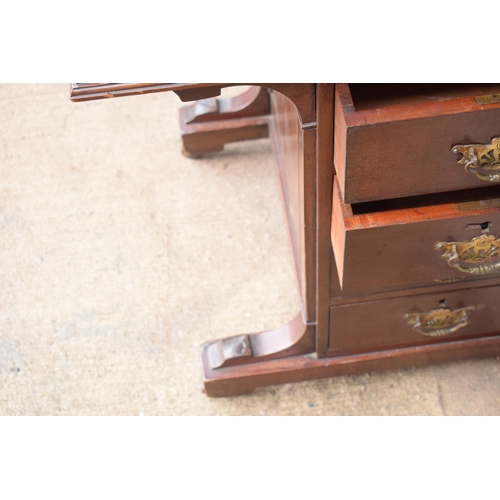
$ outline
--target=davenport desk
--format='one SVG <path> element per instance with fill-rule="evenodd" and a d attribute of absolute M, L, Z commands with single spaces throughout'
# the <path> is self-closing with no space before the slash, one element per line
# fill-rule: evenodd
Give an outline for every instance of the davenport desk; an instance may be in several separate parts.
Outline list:
<path fill-rule="evenodd" d="M 185 102 L 195 101 L 181 108 L 180 119 L 184 154 L 195 157 L 221 150 L 225 143 L 270 136 L 279 171 L 302 309 L 292 321 L 276 330 L 235 335 L 204 344 L 202 354 L 205 392 L 210 396 L 229 396 L 247 393 L 260 386 L 500 354 L 500 98 L 500 84 L 257 84 L 233 99 L 217 99 L 221 89 L 237 84 L 72 84 L 71 100 L 81 101 L 172 90 Z"/>

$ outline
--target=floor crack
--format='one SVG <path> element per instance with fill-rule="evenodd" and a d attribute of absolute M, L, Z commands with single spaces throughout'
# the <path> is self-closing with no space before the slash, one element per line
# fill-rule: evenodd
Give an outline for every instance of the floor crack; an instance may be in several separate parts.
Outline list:
<path fill-rule="evenodd" d="M 443 397 L 442 390 L 440 383 L 438 379 L 436 379 L 438 392 L 438 402 L 442 412 L 443 416 L 447 416 L 447 414 L 445 408 Z"/>

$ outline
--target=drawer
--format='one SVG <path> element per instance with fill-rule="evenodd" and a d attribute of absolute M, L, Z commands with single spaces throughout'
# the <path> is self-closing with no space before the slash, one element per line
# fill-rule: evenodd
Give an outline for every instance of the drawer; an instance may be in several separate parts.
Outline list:
<path fill-rule="evenodd" d="M 359 303 L 330 307 L 330 326 L 329 351 L 333 354 L 379 350 L 401 347 L 416 346 L 425 344 L 497 334 L 500 330 L 500 316 L 498 312 L 498 299 L 500 292 L 500 286 L 487 286 L 479 289 L 455 291 L 444 294 L 433 294 Z"/>
<path fill-rule="evenodd" d="M 481 187 L 500 181 L 500 140 L 494 140 L 500 136 L 500 102 L 495 102 L 500 92 L 500 85 L 480 84 L 337 84 L 336 89 L 334 140 L 334 161 L 340 187 L 346 203 L 354 203 Z"/>
<path fill-rule="evenodd" d="M 331 237 L 337 273 L 343 294 L 354 296 L 383 291 L 388 291 L 453 282 L 483 279 L 491 277 L 500 278 L 500 189 L 473 190 L 467 193 L 456 193 L 353 205 L 343 203 L 339 187 L 335 177 L 334 186 Z M 484 197 L 479 201 L 470 201 L 470 195 L 479 193 Z"/>

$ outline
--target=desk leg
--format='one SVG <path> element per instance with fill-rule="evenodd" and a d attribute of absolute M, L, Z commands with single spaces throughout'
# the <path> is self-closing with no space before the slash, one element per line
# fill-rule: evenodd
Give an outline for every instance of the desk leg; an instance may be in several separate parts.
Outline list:
<path fill-rule="evenodd" d="M 293 366 L 294 360 L 310 355 L 310 345 L 315 335 L 315 325 L 305 325 L 300 314 L 287 324 L 277 329 L 258 333 L 241 335 L 209 342 L 202 346 L 202 361 L 204 390 L 208 396 L 219 397 L 242 395 L 253 392 L 257 387 L 275 383 L 274 363 L 280 361 L 286 365 L 290 359 Z M 272 368 L 265 378 L 264 383 L 254 376 L 262 371 L 262 367 Z"/>
<path fill-rule="evenodd" d="M 180 111 L 180 125 L 183 144 L 183 154 L 189 157 L 197 157 L 207 153 L 221 151 L 226 143 L 269 137 L 268 121 L 270 110 L 268 89 L 261 87 L 251 87 L 248 91 L 238 96 L 228 99 L 209 98 L 200 100 L 190 105 L 183 106 Z"/>
<path fill-rule="evenodd" d="M 309 195 L 315 185 L 314 176 L 316 171 L 315 156 L 315 87 L 304 89 L 299 85 L 278 89 L 278 93 L 273 93 L 272 115 L 269 90 L 256 86 L 234 99 L 221 99 L 209 98 L 181 108 L 180 117 L 184 154 L 188 156 L 200 156 L 209 152 L 220 151 L 228 142 L 272 136 L 279 169 L 289 228 L 302 303 L 302 311 L 288 323 L 276 329 L 262 332 L 238 335 L 209 342 L 203 346 L 202 353 L 205 392 L 210 396 L 227 396 L 244 394 L 252 391 L 260 385 L 259 377 L 248 378 L 247 374 L 261 371 L 263 366 L 272 367 L 272 363 L 309 355 L 315 351 L 316 329 L 313 299 L 306 308 L 306 296 L 314 295 L 314 279 L 305 284 L 305 272 L 314 273 L 315 244 L 314 239 L 315 217 L 313 208 L 304 208 L 304 191 Z M 310 233 L 302 235 L 305 225 Z M 286 94 L 291 94 L 295 101 L 291 100 Z M 308 120 L 304 126 L 303 120 L 305 116 Z M 275 379 L 273 374 L 269 380 Z"/>

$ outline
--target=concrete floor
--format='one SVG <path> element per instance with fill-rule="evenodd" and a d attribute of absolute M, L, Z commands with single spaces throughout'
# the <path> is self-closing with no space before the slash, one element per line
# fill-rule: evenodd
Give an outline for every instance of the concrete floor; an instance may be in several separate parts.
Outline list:
<path fill-rule="evenodd" d="M 175 94 L 160 94 L 75 104 L 70 102 L 68 84 L 0 85 L 0 235 L 0 415 L 500 415 L 500 365 L 498 357 L 376 374 L 342 377 L 259 389 L 253 395 L 223 399 L 210 399 L 201 392 L 200 345 L 210 339 L 277 327 L 294 317 L 298 306 L 275 168 L 268 140 L 229 145 L 223 153 L 200 160 L 186 159 L 180 152 L 177 111 L 181 103 Z"/>

